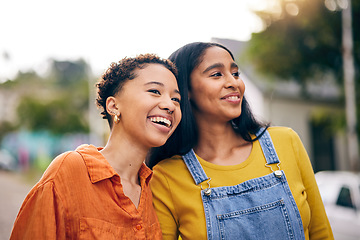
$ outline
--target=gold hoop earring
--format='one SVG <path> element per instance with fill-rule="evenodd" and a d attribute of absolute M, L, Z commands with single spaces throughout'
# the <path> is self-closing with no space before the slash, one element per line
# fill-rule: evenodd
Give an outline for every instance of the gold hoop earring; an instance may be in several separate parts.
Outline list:
<path fill-rule="evenodd" d="M 118 115 L 116 113 L 114 116 L 114 121 L 117 125 L 120 121 L 120 119 Z"/>

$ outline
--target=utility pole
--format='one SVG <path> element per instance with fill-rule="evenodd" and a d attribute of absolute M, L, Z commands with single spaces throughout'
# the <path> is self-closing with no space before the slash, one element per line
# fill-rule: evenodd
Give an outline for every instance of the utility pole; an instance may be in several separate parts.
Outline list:
<path fill-rule="evenodd" d="M 348 0 L 347 7 L 342 9 L 342 37 L 343 59 L 344 82 L 345 88 L 346 116 L 347 127 L 348 155 L 350 162 L 350 167 L 352 171 L 359 171 L 359 156 L 357 128 L 356 109 L 355 77 L 355 73 L 353 51 L 352 19 L 352 13 L 351 0 Z"/>

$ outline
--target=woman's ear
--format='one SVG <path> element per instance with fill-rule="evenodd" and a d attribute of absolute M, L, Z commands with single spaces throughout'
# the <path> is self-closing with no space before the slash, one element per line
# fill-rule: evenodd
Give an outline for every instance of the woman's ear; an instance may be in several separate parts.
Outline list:
<path fill-rule="evenodd" d="M 111 96 L 106 99 L 106 106 L 107 112 L 111 115 L 118 115 L 119 117 L 120 113 L 120 110 L 119 110 L 116 98 L 112 96 Z"/>

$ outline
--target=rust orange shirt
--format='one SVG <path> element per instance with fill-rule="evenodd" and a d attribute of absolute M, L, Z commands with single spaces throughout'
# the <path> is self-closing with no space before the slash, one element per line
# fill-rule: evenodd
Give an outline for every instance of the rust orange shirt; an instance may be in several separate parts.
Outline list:
<path fill-rule="evenodd" d="M 160 226 L 152 204 L 152 196 L 148 185 L 153 172 L 143 164 L 139 171 L 139 176 L 141 187 L 141 195 L 138 209 L 124 193 L 119 176 L 99 151 L 102 148 L 97 148 L 91 145 L 82 145 L 74 151 L 64 153 L 55 158 L 39 181 L 27 195 L 15 221 L 10 239 L 116 239 L 162 239 Z"/>

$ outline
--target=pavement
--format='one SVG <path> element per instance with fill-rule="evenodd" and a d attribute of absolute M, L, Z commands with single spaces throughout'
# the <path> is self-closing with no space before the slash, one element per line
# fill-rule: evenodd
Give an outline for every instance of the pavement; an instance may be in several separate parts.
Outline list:
<path fill-rule="evenodd" d="M 34 184 L 34 181 L 27 181 L 23 174 L 6 171 L 0 170 L 0 240 L 9 240 L 12 228 L 18 212 L 24 199 Z"/>

